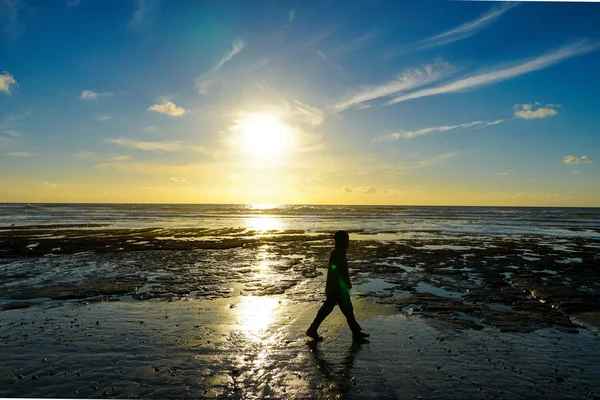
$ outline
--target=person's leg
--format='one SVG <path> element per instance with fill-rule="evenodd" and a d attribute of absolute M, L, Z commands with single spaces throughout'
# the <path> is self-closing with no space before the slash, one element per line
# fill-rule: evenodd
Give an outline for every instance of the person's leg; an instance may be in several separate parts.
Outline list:
<path fill-rule="evenodd" d="M 333 297 L 327 297 L 326 301 L 323 304 L 319 310 L 314 320 L 307 331 L 316 332 L 318 328 L 323 321 L 333 310 L 337 302 L 337 299 Z"/>
<path fill-rule="evenodd" d="M 353 312 L 353 308 L 350 297 L 349 293 L 347 291 L 343 291 L 339 296 L 338 303 L 342 312 L 345 316 L 347 320 L 348 324 L 350 328 L 353 333 L 359 333 L 362 329 L 356 320 Z"/>

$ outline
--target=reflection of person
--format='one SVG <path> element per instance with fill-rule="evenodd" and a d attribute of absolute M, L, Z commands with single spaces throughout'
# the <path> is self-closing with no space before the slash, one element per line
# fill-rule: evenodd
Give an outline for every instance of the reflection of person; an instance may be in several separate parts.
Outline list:
<path fill-rule="evenodd" d="M 355 380 L 352 376 L 352 372 L 357 354 L 361 347 L 362 343 L 367 341 L 353 341 L 349 347 L 345 356 L 339 365 L 326 360 L 321 353 L 319 349 L 316 341 L 309 341 L 308 344 L 312 354 L 322 375 L 327 381 L 326 392 L 322 392 L 325 398 L 338 398 L 347 392 L 351 383 L 355 384 Z"/>
<path fill-rule="evenodd" d="M 363 332 L 354 315 L 350 297 L 349 290 L 352 286 L 350 282 L 346 254 L 349 244 L 349 236 L 347 232 L 343 231 L 337 231 L 334 236 L 335 245 L 330 254 L 326 285 L 326 299 L 317 314 L 313 322 L 306 332 L 306 335 L 320 341 L 322 337 L 318 335 L 317 330 L 319 326 L 323 321 L 332 311 L 336 305 L 339 305 L 340 309 L 345 316 L 355 339 L 363 339 L 369 335 Z"/>

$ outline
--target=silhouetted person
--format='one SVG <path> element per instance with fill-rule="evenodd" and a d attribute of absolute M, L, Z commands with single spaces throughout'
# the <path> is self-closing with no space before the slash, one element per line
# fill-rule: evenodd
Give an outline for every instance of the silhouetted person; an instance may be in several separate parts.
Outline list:
<path fill-rule="evenodd" d="M 322 340 L 322 337 L 318 335 L 317 331 L 319 326 L 323 321 L 332 311 L 336 305 L 339 305 L 340 309 L 345 316 L 355 339 L 363 339 L 369 335 L 362 332 L 362 329 L 355 318 L 349 293 L 349 289 L 352 287 L 349 276 L 346 254 L 349 244 L 349 236 L 347 232 L 343 231 L 337 231 L 334 236 L 335 245 L 330 254 L 326 285 L 326 299 L 317 314 L 313 322 L 306 332 L 306 335 L 317 340 Z"/>

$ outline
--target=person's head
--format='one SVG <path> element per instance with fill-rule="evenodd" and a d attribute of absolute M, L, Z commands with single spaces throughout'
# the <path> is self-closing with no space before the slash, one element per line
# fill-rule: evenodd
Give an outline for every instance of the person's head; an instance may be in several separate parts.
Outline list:
<path fill-rule="evenodd" d="M 349 244 L 349 235 L 346 231 L 340 230 L 334 234 L 335 246 L 337 248 L 343 249 L 345 250 L 348 248 Z"/>

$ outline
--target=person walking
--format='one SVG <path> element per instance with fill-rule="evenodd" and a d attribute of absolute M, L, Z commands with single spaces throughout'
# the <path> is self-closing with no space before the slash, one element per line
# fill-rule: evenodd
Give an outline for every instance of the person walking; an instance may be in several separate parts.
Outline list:
<path fill-rule="evenodd" d="M 356 320 L 354 314 L 349 292 L 352 286 L 350 281 L 346 256 L 350 241 L 348 232 L 340 230 L 334 234 L 335 245 L 330 253 L 325 292 L 326 292 L 326 299 L 317 314 L 314 320 L 306 332 L 306 335 L 316 340 L 323 340 L 322 336 L 319 335 L 317 331 L 320 325 L 324 320 L 333 310 L 337 304 L 346 318 L 348 324 L 353 334 L 354 339 L 364 340 L 370 334 L 362 332 L 361 327 Z"/>

